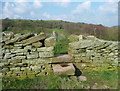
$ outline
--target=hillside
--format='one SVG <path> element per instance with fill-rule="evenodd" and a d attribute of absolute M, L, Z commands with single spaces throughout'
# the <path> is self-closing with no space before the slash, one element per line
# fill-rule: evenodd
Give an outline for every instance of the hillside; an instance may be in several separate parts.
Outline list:
<path fill-rule="evenodd" d="M 31 32 L 38 33 L 43 32 L 48 33 L 52 33 L 52 31 L 54 31 L 59 34 L 67 35 L 74 34 L 81 34 L 86 36 L 89 35 L 93 35 L 99 38 L 109 40 L 118 40 L 118 28 L 116 27 L 106 27 L 102 25 L 89 24 L 85 23 L 76 23 L 64 21 L 60 20 L 62 21 L 54 20 L 30 20 L 14 19 L 2 19 L 2 31 L 11 31 L 15 33 L 26 33 Z"/>

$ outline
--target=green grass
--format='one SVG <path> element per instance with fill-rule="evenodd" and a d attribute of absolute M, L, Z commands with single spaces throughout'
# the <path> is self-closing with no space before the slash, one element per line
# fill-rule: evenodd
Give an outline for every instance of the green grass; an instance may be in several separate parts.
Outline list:
<path fill-rule="evenodd" d="M 62 31 L 63 33 L 64 29 L 60 29 L 54 28 L 55 29 L 50 29 L 51 31 L 60 32 Z"/>
<path fill-rule="evenodd" d="M 54 51 L 55 55 L 60 54 L 67 54 L 68 52 L 68 45 L 69 41 L 67 37 L 66 37 L 64 38 L 63 38 L 57 41 L 56 45 L 54 49 Z"/>
<path fill-rule="evenodd" d="M 40 76 L 33 79 L 31 79 L 27 78 L 23 80 L 19 80 L 14 78 L 3 78 L 3 85 L 2 83 L 3 89 L 87 89 L 92 88 L 95 83 L 99 84 L 97 85 L 97 89 L 104 89 L 106 85 L 109 89 L 117 89 L 118 81 L 118 72 L 116 71 L 101 71 L 99 72 L 83 72 L 82 76 L 83 75 L 87 77 L 87 81 L 86 82 L 82 82 L 78 80 L 74 77 L 69 77 L 65 75 L 58 76 L 53 74 L 52 74 L 45 76 Z"/>

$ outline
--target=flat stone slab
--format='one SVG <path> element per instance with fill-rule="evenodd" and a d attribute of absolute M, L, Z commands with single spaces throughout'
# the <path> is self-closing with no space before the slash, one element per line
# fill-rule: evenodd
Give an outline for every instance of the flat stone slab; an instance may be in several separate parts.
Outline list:
<path fill-rule="evenodd" d="M 69 43 L 69 49 L 75 49 L 86 48 L 91 46 L 94 45 L 94 42 L 90 40 L 83 40 L 85 41 L 81 41 Z"/>
<path fill-rule="evenodd" d="M 67 54 L 65 55 L 58 56 L 53 59 L 52 63 L 63 63 L 74 62 L 74 58 L 70 55 Z"/>
<path fill-rule="evenodd" d="M 50 47 L 45 47 L 37 48 L 37 51 L 40 52 L 50 52 L 54 51 L 54 47 L 52 46 Z"/>
<path fill-rule="evenodd" d="M 53 70 L 55 74 L 62 75 L 62 74 L 67 75 L 74 75 L 75 73 L 75 69 L 72 63 L 68 63 L 66 64 L 52 64 Z"/>
<path fill-rule="evenodd" d="M 40 33 L 39 35 L 32 37 L 28 39 L 22 41 L 23 46 L 25 46 L 36 42 L 40 40 L 45 39 L 45 34 L 44 33 Z"/>
<path fill-rule="evenodd" d="M 37 43 L 33 43 L 32 46 L 37 47 L 37 48 L 42 46 L 42 43 L 40 42 L 35 42 Z"/>
<path fill-rule="evenodd" d="M 23 35 L 22 35 L 18 37 L 16 37 L 12 39 L 5 42 L 5 44 L 9 44 L 12 43 L 26 39 L 28 37 L 34 35 L 30 33 L 27 34 Z"/>

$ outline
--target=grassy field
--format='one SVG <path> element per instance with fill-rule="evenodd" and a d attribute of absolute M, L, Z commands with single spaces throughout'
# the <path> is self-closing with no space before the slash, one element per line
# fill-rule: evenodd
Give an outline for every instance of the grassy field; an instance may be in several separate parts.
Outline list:
<path fill-rule="evenodd" d="M 51 74 L 50 74 L 46 76 L 40 76 L 33 79 L 25 78 L 24 80 L 20 80 L 13 78 L 3 78 L 3 82 L 2 85 L 3 89 L 117 89 L 118 87 L 118 72 L 116 71 L 102 71 L 98 72 L 84 72 L 81 74 L 87 77 L 87 81 L 81 82 L 83 81 L 78 80 L 75 76 L 71 76 L 71 77 L 64 75 L 59 76 Z"/>

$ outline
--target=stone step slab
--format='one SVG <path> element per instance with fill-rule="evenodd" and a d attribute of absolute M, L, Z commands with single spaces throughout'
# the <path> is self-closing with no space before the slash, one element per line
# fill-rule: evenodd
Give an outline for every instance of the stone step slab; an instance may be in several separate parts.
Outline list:
<path fill-rule="evenodd" d="M 74 62 L 74 58 L 70 55 L 66 54 L 67 55 L 61 55 L 54 58 L 53 57 L 52 63 L 65 63 L 68 62 L 66 63 L 70 62 Z"/>
<path fill-rule="evenodd" d="M 52 64 L 53 71 L 55 74 L 62 75 L 75 75 L 75 69 L 72 63 L 69 63 L 65 64 Z"/>

